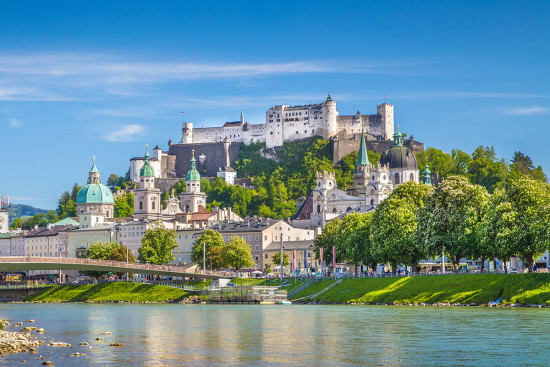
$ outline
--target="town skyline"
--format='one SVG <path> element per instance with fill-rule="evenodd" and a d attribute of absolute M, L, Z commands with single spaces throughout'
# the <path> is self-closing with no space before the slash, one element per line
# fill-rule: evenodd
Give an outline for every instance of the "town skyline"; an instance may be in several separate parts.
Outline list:
<path fill-rule="evenodd" d="M 59 195 L 75 183 L 83 184 L 94 155 L 105 178 L 111 173 L 125 174 L 130 156 L 142 156 L 146 143 L 166 149 L 169 138 L 175 141 L 181 136 L 181 112 L 196 126 L 221 126 L 224 122 L 238 120 L 242 108 L 247 122 L 265 123 L 265 112 L 274 105 L 320 103 L 329 92 L 338 103 L 339 114 L 374 113 L 374 105 L 387 101 L 395 106 L 395 122 L 426 145 L 448 152 L 455 147 L 470 153 L 479 145 L 494 146 L 498 156 L 510 160 L 515 151 L 522 151 L 547 170 L 550 160 L 544 153 L 549 110 L 547 49 L 540 47 L 550 32 L 544 21 L 549 10 L 534 3 L 503 2 L 497 10 L 490 4 L 449 4 L 444 7 L 415 3 L 400 7 L 399 13 L 374 2 L 341 5 L 324 2 L 271 8 L 266 5 L 214 7 L 198 4 L 191 8 L 173 3 L 151 10 L 143 2 L 128 10 L 121 4 L 104 4 L 100 7 L 67 3 L 59 14 L 48 10 L 27 12 L 25 3 L 0 5 L 6 21 L 0 27 L 5 40 L 0 48 L 0 123 L 5 151 L 10 153 L 0 161 L 0 170 L 9 173 L 0 188 L 2 194 L 10 194 L 10 201 L 47 209 L 55 209 Z M 261 32 L 266 27 L 278 27 L 279 32 Z M 78 17 L 84 11 L 90 20 Z"/>

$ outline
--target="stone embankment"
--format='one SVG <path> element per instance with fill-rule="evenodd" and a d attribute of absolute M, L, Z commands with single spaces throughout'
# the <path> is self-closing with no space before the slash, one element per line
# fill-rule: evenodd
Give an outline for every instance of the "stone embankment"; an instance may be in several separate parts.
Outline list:
<path fill-rule="evenodd" d="M 508 303 L 503 303 L 491 305 L 487 303 L 453 303 L 447 302 L 425 303 L 398 303 L 400 302 L 387 303 L 380 302 L 374 303 L 367 303 L 351 302 L 347 304 L 349 305 L 392 306 L 430 306 L 434 307 L 451 306 L 476 307 L 505 307 L 503 308 L 511 307 L 516 308 L 520 307 L 535 308 L 550 308 L 550 304 L 530 304 Z M 322 300 L 317 300 L 319 301 L 304 302 L 304 304 L 318 305 L 329 304 L 342 304 L 340 303 L 329 303 Z M 298 303 L 303 303 L 301 302 L 295 302 Z"/>
<path fill-rule="evenodd" d="M 0 354 L 3 355 L 22 352 L 31 351 L 36 347 L 44 343 L 43 341 L 29 333 L 23 332 L 16 332 L 6 331 L 0 330 Z"/>

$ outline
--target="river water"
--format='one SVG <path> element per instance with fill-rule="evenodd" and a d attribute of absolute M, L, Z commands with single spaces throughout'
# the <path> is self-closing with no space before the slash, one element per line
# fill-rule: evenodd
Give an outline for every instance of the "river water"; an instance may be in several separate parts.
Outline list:
<path fill-rule="evenodd" d="M 532 309 L 457 307 L 351 306 L 291 305 L 260 306 L 153 304 L 148 305 L 96 304 L 0 304 L 0 316 L 8 319 L 12 324 L 32 317 L 37 322 L 28 325 L 46 328 L 45 339 L 72 343 L 72 348 L 40 346 L 37 354 L 22 353 L 1 358 L 0 366 L 40 366 L 43 361 L 35 359 L 40 355 L 58 366 L 206 366 L 213 365 L 236 366 L 349 366 L 353 365 L 374 366 L 521 366 L 527 365 L 538 366 L 550 364 L 550 309 Z M 69 357 L 76 352 L 87 353 L 86 357 Z M 125 347 L 109 347 L 112 342 L 124 343 Z M 88 342 L 92 347 L 79 346 L 79 342 Z M 95 341 L 98 336 L 104 337 L 104 341 Z M 113 335 L 99 335 L 110 331 Z"/>

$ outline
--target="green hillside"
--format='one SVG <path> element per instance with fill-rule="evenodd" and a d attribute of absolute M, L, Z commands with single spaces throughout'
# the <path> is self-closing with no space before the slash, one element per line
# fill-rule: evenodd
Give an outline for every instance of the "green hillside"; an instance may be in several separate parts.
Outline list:
<path fill-rule="evenodd" d="M 18 218 L 27 217 L 31 217 L 37 214 L 43 213 L 46 214 L 48 210 L 41 209 L 33 207 L 29 205 L 21 204 L 11 204 L 7 207 L 10 214 L 10 222 L 9 220 L 10 225 Z"/>

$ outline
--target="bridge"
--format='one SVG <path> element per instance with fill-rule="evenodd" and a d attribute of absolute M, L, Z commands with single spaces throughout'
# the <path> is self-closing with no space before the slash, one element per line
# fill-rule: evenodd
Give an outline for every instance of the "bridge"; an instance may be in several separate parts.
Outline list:
<path fill-rule="evenodd" d="M 203 274 L 202 269 L 198 273 L 190 272 L 189 268 L 167 265 L 159 265 L 135 263 L 129 263 L 117 261 L 88 259 L 82 258 L 37 257 L 0 257 L 0 272 L 8 272 L 38 270 L 66 270 L 89 271 L 126 273 L 180 277 L 209 279 L 233 278 L 234 274 L 227 272 L 221 272 L 207 271 Z"/>

